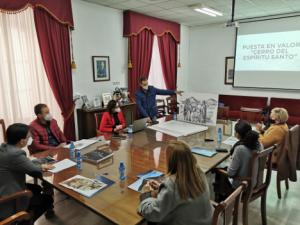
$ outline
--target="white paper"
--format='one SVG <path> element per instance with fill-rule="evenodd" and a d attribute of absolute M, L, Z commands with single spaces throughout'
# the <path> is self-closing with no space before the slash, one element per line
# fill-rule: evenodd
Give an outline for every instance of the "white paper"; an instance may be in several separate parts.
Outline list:
<path fill-rule="evenodd" d="M 190 135 L 204 131 L 208 129 L 208 127 L 200 125 L 184 122 L 180 121 L 173 120 L 165 122 L 164 122 L 148 127 L 151 129 L 170 135 L 175 137 L 186 136 Z"/>
<path fill-rule="evenodd" d="M 225 144 L 232 146 L 237 142 L 238 142 L 238 139 L 236 137 L 232 136 L 228 138 L 224 141 L 222 142 Z"/>
<path fill-rule="evenodd" d="M 85 196 L 86 197 L 90 197 L 99 191 L 107 186 L 107 184 L 95 179 L 91 179 L 78 175 L 75 176 L 67 180 L 60 183 L 60 185 L 61 185 L 72 190 L 77 192 Z"/>
<path fill-rule="evenodd" d="M 48 170 L 53 173 L 57 173 L 68 168 L 72 167 L 76 165 L 77 164 L 69 159 L 65 159 L 61 161 L 54 164 L 53 165 L 55 168 L 51 170 Z"/>
<path fill-rule="evenodd" d="M 80 150 L 85 148 L 97 142 L 99 140 L 97 139 L 83 139 L 75 142 L 73 142 L 75 146 L 75 150 L 76 149 Z M 70 144 L 66 145 L 65 144 L 64 148 L 70 148 Z"/>

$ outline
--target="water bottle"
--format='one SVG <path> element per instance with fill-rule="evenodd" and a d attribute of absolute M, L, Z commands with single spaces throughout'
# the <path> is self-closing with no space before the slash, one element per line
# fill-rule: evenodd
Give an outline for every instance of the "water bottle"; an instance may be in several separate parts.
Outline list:
<path fill-rule="evenodd" d="M 75 147 L 74 142 L 71 142 L 70 145 L 69 149 L 70 151 L 70 159 L 74 161 L 75 159 Z"/>
<path fill-rule="evenodd" d="M 76 162 L 77 164 L 76 165 L 77 169 L 81 170 L 82 166 L 82 162 L 81 153 L 80 149 L 77 149 L 76 152 Z"/>
<path fill-rule="evenodd" d="M 219 127 L 217 131 L 217 141 L 218 147 L 220 147 L 222 142 L 222 129 Z"/>
<path fill-rule="evenodd" d="M 123 161 L 121 161 L 119 167 L 119 177 L 121 181 L 125 180 L 125 165 Z"/>
<path fill-rule="evenodd" d="M 173 120 L 177 120 L 177 113 L 175 111 L 173 114 Z"/>
<path fill-rule="evenodd" d="M 128 133 L 131 134 L 133 133 L 133 125 L 131 123 L 128 128 Z"/>

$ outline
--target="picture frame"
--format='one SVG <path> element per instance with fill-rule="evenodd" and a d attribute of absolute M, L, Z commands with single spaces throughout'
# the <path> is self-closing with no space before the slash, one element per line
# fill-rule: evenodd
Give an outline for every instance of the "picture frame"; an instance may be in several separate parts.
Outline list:
<path fill-rule="evenodd" d="M 226 57 L 225 60 L 225 76 L 224 83 L 227 85 L 231 85 L 233 84 L 234 74 L 234 57 L 232 56 L 228 57 Z"/>
<path fill-rule="evenodd" d="M 93 80 L 94 82 L 109 81 L 110 79 L 110 63 L 109 56 L 92 56 L 93 75 Z"/>
<path fill-rule="evenodd" d="M 111 93 L 102 93 L 102 98 L 103 106 L 106 107 L 109 101 L 112 100 L 112 96 Z"/>

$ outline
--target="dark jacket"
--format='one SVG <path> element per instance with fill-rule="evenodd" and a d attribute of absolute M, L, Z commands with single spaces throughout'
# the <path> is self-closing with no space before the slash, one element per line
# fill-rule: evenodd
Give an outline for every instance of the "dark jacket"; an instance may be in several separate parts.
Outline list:
<path fill-rule="evenodd" d="M 136 91 L 135 95 L 136 97 L 136 102 L 139 110 L 140 116 L 141 118 L 149 117 L 152 119 L 157 116 L 156 96 L 157 95 L 172 95 L 176 94 L 175 91 L 171 90 L 166 90 L 158 89 L 150 85 L 147 91 L 142 90 L 142 88 Z"/>
<path fill-rule="evenodd" d="M 25 190 L 26 174 L 36 177 L 42 177 L 42 170 L 40 166 L 36 165 L 26 157 L 25 151 L 14 146 L 6 144 L 2 144 L 0 147 L 0 196 L 5 196 L 13 194 L 20 191 Z M 14 204 L 2 204 L 0 207 L 0 218 L 5 218 L 11 215 L 15 211 Z M 22 209 L 26 209 L 28 205 L 29 201 L 28 199 L 23 199 Z"/>

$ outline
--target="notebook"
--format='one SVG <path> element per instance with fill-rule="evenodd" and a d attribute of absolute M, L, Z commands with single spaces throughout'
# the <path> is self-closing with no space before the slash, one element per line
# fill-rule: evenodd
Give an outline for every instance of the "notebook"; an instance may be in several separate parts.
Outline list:
<path fill-rule="evenodd" d="M 98 163 L 113 156 L 113 152 L 110 150 L 105 150 L 97 149 L 95 150 L 83 155 L 82 158 L 85 161 L 97 164 Z"/>
<path fill-rule="evenodd" d="M 192 153 L 193 153 L 207 157 L 212 157 L 217 154 L 217 152 L 213 150 L 204 149 L 197 147 L 193 147 L 192 149 Z"/>

